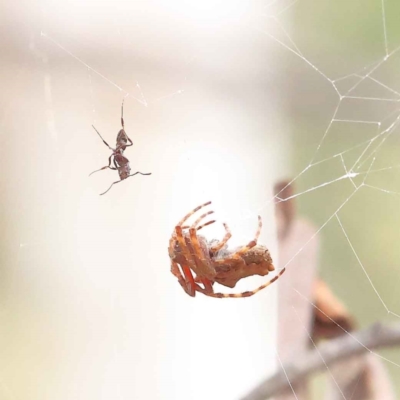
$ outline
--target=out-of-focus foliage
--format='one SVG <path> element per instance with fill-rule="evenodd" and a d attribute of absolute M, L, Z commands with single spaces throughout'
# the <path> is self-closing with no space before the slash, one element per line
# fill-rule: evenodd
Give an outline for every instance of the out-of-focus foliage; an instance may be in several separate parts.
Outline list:
<path fill-rule="evenodd" d="M 378 320 L 398 322 L 399 318 L 387 310 L 400 315 L 399 291 L 400 281 L 400 127 L 373 141 L 358 163 L 354 165 L 367 147 L 357 145 L 374 137 L 395 121 L 400 112 L 396 99 L 400 99 L 400 51 L 385 59 L 386 51 L 390 54 L 400 45 L 400 2 L 393 0 L 318 1 L 312 0 L 300 0 L 279 17 L 284 27 L 291 27 L 289 34 L 304 56 L 315 68 L 300 57 L 286 50 L 285 76 L 290 87 L 291 122 L 295 144 L 293 155 L 293 175 L 297 175 L 312 162 L 331 159 L 305 171 L 296 182 L 296 191 L 300 193 L 328 182 L 333 182 L 297 197 L 299 212 L 321 227 L 322 245 L 320 259 L 321 275 L 354 315 L 361 328 Z M 377 63 L 382 63 L 370 76 L 376 81 L 365 79 L 349 95 L 365 99 L 340 99 L 329 79 L 333 80 L 355 73 L 362 77 Z M 400 396 L 400 368 L 390 363 L 386 363 Z M 357 81 L 357 76 L 335 82 L 342 95 Z M 387 350 L 380 354 L 400 365 L 400 350 Z M 335 181 L 346 174 L 344 167 L 360 174 L 351 181 L 347 178 Z M 364 186 L 355 192 L 355 187 L 361 184 L 366 176 L 365 184 L 384 190 Z M 353 120 L 362 122 L 338 122 L 333 119 Z M 387 137 L 379 147 L 380 139 Z"/>

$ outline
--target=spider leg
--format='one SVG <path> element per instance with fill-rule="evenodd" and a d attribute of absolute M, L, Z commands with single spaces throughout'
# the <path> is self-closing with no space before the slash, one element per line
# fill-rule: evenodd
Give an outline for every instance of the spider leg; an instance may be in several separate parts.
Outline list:
<path fill-rule="evenodd" d="M 196 227 L 200 221 L 208 215 L 209 215 L 215 212 L 213 211 L 211 211 L 204 214 L 195 221 L 192 225 L 192 227 Z M 202 224 L 201 226 L 197 227 L 197 231 L 203 228 L 208 225 L 212 224 L 212 223 L 216 222 L 215 220 L 211 220 L 206 223 Z M 184 226 L 182 226 L 182 229 L 186 229 L 190 228 L 189 224 Z"/>
<path fill-rule="evenodd" d="M 194 259 L 193 255 L 186 244 L 185 238 L 184 238 L 182 230 L 182 227 L 178 225 L 178 226 L 175 227 L 176 240 L 177 239 L 182 252 L 185 259 L 187 261 L 191 268 L 195 267 L 195 269 L 197 264 Z"/>
<path fill-rule="evenodd" d="M 182 269 L 184 273 L 185 277 L 186 278 L 183 277 L 181 272 L 177 263 L 173 262 L 171 262 L 171 271 L 174 276 L 178 279 L 178 281 L 187 294 L 193 297 L 195 296 L 197 288 L 201 290 L 201 288 L 195 282 L 192 274 L 190 268 L 186 266 L 182 266 Z"/>
<path fill-rule="evenodd" d="M 235 294 L 217 293 L 206 293 L 206 291 L 204 290 L 200 292 L 208 296 L 218 298 L 235 298 L 250 297 L 269 286 L 277 280 L 278 280 L 281 275 L 285 272 L 285 268 L 283 268 L 277 275 L 264 284 L 260 286 L 254 290 Z"/>
<path fill-rule="evenodd" d="M 201 283 L 202 281 L 200 277 L 196 276 L 195 275 L 194 280 L 196 283 Z"/>
<path fill-rule="evenodd" d="M 187 292 L 187 289 L 186 282 L 183 277 L 177 263 L 171 261 L 171 272 L 178 280 L 178 281 L 184 290 Z"/>
<path fill-rule="evenodd" d="M 186 220 L 196 212 L 202 208 L 212 203 L 211 202 L 211 201 L 208 202 L 203 204 L 197 207 L 187 214 L 187 215 L 177 224 L 181 226 Z"/>
<path fill-rule="evenodd" d="M 201 271 L 201 277 L 208 276 L 215 276 L 215 270 L 213 266 L 205 259 L 196 233 L 196 229 L 193 224 L 189 230 L 190 240 L 193 247 L 193 252 L 192 256 L 196 264 L 197 270 Z"/>
<path fill-rule="evenodd" d="M 192 225 L 193 228 L 197 227 L 197 226 L 200 222 L 203 219 L 208 215 L 212 214 L 215 212 L 213 211 L 209 211 L 209 212 L 202 214 Z"/>
<path fill-rule="evenodd" d="M 211 220 L 204 224 L 199 226 L 198 228 L 197 226 L 197 231 L 198 231 L 205 227 L 206 226 L 216 222 L 215 220 Z"/>
<path fill-rule="evenodd" d="M 227 224 L 225 223 L 223 223 L 226 233 L 224 237 L 221 242 L 220 242 L 214 246 L 212 246 L 210 250 L 211 250 L 212 253 L 216 253 L 223 248 L 228 241 L 231 237 L 232 235 L 230 230 Z"/>
<path fill-rule="evenodd" d="M 213 220 L 209 221 L 207 223 L 203 224 L 198 227 L 197 228 L 196 230 L 198 231 L 205 227 L 206 226 L 216 222 L 216 220 Z M 187 229 L 191 227 L 188 225 L 184 225 L 186 226 L 182 226 L 182 229 Z"/>
<path fill-rule="evenodd" d="M 200 282 L 203 283 L 204 287 L 204 291 L 202 293 L 206 294 L 210 293 L 214 293 L 213 287 L 212 285 L 212 281 L 206 278 L 200 278 Z"/>
<path fill-rule="evenodd" d="M 100 137 L 105 145 L 111 150 L 114 152 L 116 150 L 114 149 L 108 145 L 108 144 L 102 137 L 98 130 L 92 125 L 92 126 L 97 133 Z"/>
<path fill-rule="evenodd" d="M 261 230 L 262 226 L 262 221 L 260 216 L 258 216 L 258 228 L 254 239 L 251 241 L 245 246 L 240 249 L 231 256 L 229 257 L 236 259 L 240 258 L 240 257 L 250 249 L 256 246 Z"/>
<path fill-rule="evenodd" d="M 102 168 L 94 171 L 90 174 L 88 175 L 90 176 L 94 173 L 108 168 L 114 170 L 118 169 L 116 168 L 111 167 L 111 159 L 113 156 L 112 154 L 109 158 L 109 165 Z M 114 165 L 115 163 L 115 157 L 114 159 Z"/>
<path fill-rule="evenodd" d="M 175 228 L 176 239 L 178 242 L 183 256 L 189 265 L 182 267 L 183 272 L 188 281 L 192 275 L 192 270 L 197 274 L 196 279 L 192 281 L 196 285 L 195 290 L 204 293 L 212 289 L 212 283 L 206 278 L 215 275 L 215 270 L 205 258 L 196 233 L 196 227 L 203 218 L 213 212 L 205 213 L 190 226 L 183 226 L 183 223 L 192 215 L 199 210 L 212 203 L 210 201 L 197 207 L 187 214 L 178 224 Z M 189 228 L 189 238 L 183 236 L 183 229 L 186 229 Z M 211 224 L 216 221 L 210 221 L 197 228 L 200 229 L 207 225 Z M 202 282 L 205 288 L 203 289 L 194 282 Z"/>
<path fill-rule="evenodd" d="M 183 267 L 182 265 L 182 270 L 186 279 L 186 283 L 188 290 L 188 294 L 193 297 L 195 296 L 196 288 L 197 285 L 195 284 L 193 276 L 190 268 L 189 267 L 184 265 Z"/>

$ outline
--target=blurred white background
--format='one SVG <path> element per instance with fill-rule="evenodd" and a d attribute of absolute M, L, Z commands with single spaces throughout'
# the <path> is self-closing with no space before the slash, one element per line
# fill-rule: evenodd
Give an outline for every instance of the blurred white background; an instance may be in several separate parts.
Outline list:
<path fill-rule="evenodd" d="M 273 183 L 288 173 L 289 144 L 280 115 L 282 108 L 276 82 L 279 76 L 279 58 L 252 27 L 261 3 L 232 1 L 84 1 L 3 2 L 1 90 L 0 94 L 2 143 L 0 150 L 3 172 L 0 177 L 2 208 L 0 270 L 0 398 L 5 400 L 197 399 L 236 399 L 275 367 L 276 285 L 250 299 L 214 299 L 199 295 L 193 299 L 186 295 L 169 271 L 168 238 L 179 219 L 196 206 L 211 199 L 219 223 L 206 231 L 209 238 L 224 236 L 221 222 L 228 222 L 233 232 L 232 244 L 248 243 L 256 231 L 258 212 L 265 222 L 260 242 L 268 246 L 276 260 L 275 223 L 271 200 Z M 133 171 L 152 172 L 151 177 L 137 176 L 113 187 L 105 196 L 99 196 L 117 177 L 116 171 L 102 171 L 88 178 L 89 173 L 107 164 L 110 153 L 93 130 L 92 123 L 112 147 L 119 129 L 121 99 L 125 98 L 125 127 L 134 144 L 126 153 Z M 255 278 L 240 285 L 238 290 L 249 290 L 265 282 L 266 278 Z"/>

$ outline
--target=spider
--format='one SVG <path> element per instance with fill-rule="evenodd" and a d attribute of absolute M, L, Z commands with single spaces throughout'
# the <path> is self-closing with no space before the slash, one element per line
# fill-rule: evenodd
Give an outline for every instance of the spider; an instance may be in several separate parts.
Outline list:
<path fill-rule="evenodd" d="M 119 183 L 127 178 L 138 174 L 145 175 L 151 175 L 151 173 L 143 173 L 138 171 L 133 174 L 130 174 L 131 170 L 129 163 L 129 159 L 123 155 L 126 148 L 133 145 L 133 143 L 126 133 L 124 128 L 123 109 L 124 102 L 122 102 L 121 111 L 121 121 L 122 129 L 118 133 L 116 141 L 116 148 L 114 149 L 108 145 L 96 128 L 92 124 L 92 126 L 104 143 L 112 152 L 111 156 L 109 158 L 109 164 L 101 169 L 93 171 L 89 176 L 96 172 L 103 170 L 108 168 L 114 170 L 118 170 L 120 180 L 112 183 L 108 189 L 104 192 L 99 195 L 103 195 L 109 191 L 114 184 Z M 114 167 L 110 166 L 113 160 Z"/>
<path fill-rule="evenodd" d="M 201 215 L 191 226 L 183 225 L 191 216 L 204 207 L 211 204 L 211 201 L 197 207 L 185 216 L 176 226 L 169 241 L 169 256 L 171 260 L 171 272 L 176 278 L 186 293 L 190 296 L 194 297 L 198 291 L 207 296 L 219 298 L 232 298 L 250 297 L 276 281 L 284 273 L 285 267 L 274 277 L 254 290 L 235 294 L 215 293 L 212 286 L 216 282 L 232 289 L 240 279 L 250 276 L 257 275 L 264 276 L 275 269 L 272 263 L 272 259 L 267 248 L 256 244 L 261 231 L 262 225 L 261 216 L 258 217 L 258 229 L 254 239 L 244 246 L 233 250 L 228 250 L 227 243 L 232 236 L 229 227 L 224 222 L 225 235 L 221 241 L 215 240 L 209 241 L 203 236 L 196 233 L 203 228 L 215 222 L 215 220 L 209 221 L 201 225 L 198 224 L 207 216 L 214 212 L 209 211 Z"/>

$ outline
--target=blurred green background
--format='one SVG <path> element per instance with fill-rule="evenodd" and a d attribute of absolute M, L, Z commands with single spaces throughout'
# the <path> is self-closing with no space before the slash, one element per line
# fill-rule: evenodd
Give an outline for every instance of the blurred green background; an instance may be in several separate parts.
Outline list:
<path fill-rule="evenodd" d="M 316 1 L 300 0 L 279 15 L 279 10 L 273 10 L 305 59 L 280 46 L 285 58 L 283 76 L 292 96 L 287 101 L 291 110 L 291 121 L 294 138 L 293 155 L 294 177 L 309 165 L 315 155 L 313 163 L 328 158 L 329 160 L 308 169 L 295 182 L 295 191 L 301 193 L 325 183 L 334 181 L 346 174 L 345 168 L 361 173 L 352 182 L 346 178 L 301 195 L 297 199 L 298 212 L 312 221 L 321 228 L 344 202 L 349 199 L 337 214 L 366 272 L 360 265 L 337 219 L 333 217 L 321 231 L 322 246 L 320 258 L 320 274 L 357 319 L 360 329 L 376 321 L 399 322 L 399 317 L 389 313 L 387 309 L 400 316 L 400 167 L 400 129 L 396 128 L 376 137 L 394 123 L 400 112 L 400 52 L 395 51 L 400 45 L 400 2 L 395 0 Z M 383 362 L 389 371 L 399 397 L 400 393 L 400 369 L 391 363 Z M 325 377 L 319 376 L 314 381 L 314 399 L 321 399 Z M 400 348 L 378 352 L 400 365 Z M 378 67 L 352 91 L 347 91 L 374 67 Z M 293 44 L 283 35 L 278 40 L 294 50 Z M 329 79 L 333 82 L 344 97 L 340 99 Z M 365 177 L 365 184 L 352 196 L 356 186 L 361 185 Z M 367 273 L 381 298 L 377 295 L 367 277 Z M 332 119 L 357 121 L 361 122 L 339 122 Z M 366 144 L 375 137 L 368 148 Z"/>

